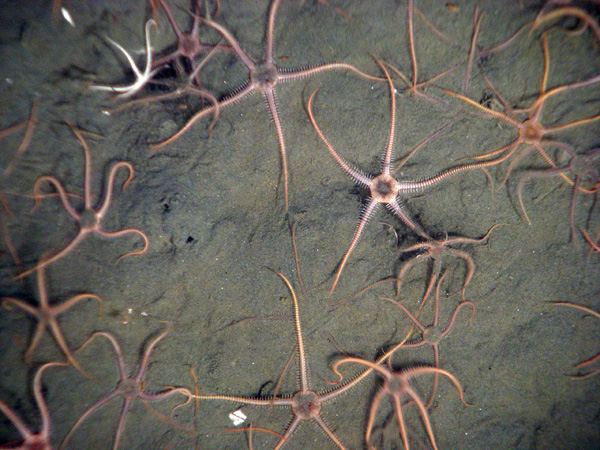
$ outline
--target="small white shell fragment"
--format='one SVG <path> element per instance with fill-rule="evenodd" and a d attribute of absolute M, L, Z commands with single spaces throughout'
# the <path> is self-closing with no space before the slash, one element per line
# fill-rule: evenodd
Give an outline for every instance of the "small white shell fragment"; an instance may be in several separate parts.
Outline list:
<path fill-rule="evenodd" d="M 232 422 L 234 426 L 237 426 L 243 423 L 244 423 L 247 418 L 247 416 L 243 413 L 241 409 L 239 409 L 229 414 L 229 418 Z"/>
<path fill-rule="evenodd" d="M 72 17 L 68 11 L 65 7 L 61 7 L 61 12 L 64 19 L 73 27 L 75 27 L 76 26 L 74 21 L 72 18 Z"/>

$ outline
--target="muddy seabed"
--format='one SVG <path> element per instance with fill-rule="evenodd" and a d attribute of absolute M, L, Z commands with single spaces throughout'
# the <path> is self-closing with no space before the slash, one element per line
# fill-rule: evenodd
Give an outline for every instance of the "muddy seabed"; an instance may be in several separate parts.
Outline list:
<path fill-rule="evenodd" d="M 199 121 L 181 138 L 158 152 L 148 147 L 177 131 L 203 104 L 191 96 L 129 108 L 115 115 L 102 112 L 123 103 L 111 94 L 89 90 L 90 84 L 126 84 L 132 79 L 126 62 L 105 38 L 113 38 L 143 63 L 144 24 L 152 15 L 146 1 L 63 0 L 77 26 L 51 22 L 49 1 L 2 1 L 0 41 L 0 129 L 26 119 L 36 98 L 41 106 L 32 141 L 2 185 L 15 216 L 2 219 L 25 268 L 32 267 L 45 251 L 62 249 L 78 231 L 57 198 L 44 199 L 34 212 L 31 196 L 36 178 L 54 174 L 72 194 L 83 195 L 83 152 L 65 121 L 102 137 L 86 136 L 91 149 L 94 196 L 104 195 L 110 165 L 125 159 L 135 166 L 136 178 L 123 191 L 124 172 L 119 173 L 104 228 L 111 231 L 134 226 L 148 235 L 149 251 L 114 263 L 123 253 L 142 248 L 139 237 L 108 240 L 92 236 L 46 270 L 50 300 L 59 302 L 86 291 L 104 299 L 100 312 L 94 300 L 83 301 L 60 317 L 61 328 L 72 350 L 78 348 L 94 330 L 109 330 L 121 344 L 128 367 L 134 370 L 147 343 L 171 321 L 173 329 L 151 355 L 145 386 L 152 393 L 173 385 L 194 389 L 193 367 L 200 393 L 270 396 L 296 343 L 290 292 L 271 270 L 283 273 L 301 294 L 280 180 L 281 162 L 275 128 L 264 100 L 257 94 L 223 110 L 210 137 L 208 119 Z M 537 179 L 524 186 L 523 197 L 532 225 L 523 220 L 516 195 L 518 181 L 528 170 L 548 167 L 533 153 L 517 163 L 506 186 L 499 187 L 508 165 L 491 168 L 495 192 L 482 171 L 470 171 L 406 200 L 407 210 L 433 237 L 458 236 L 481 238 L 496 223 L 487 245 L 462 246 L 477 266 L 464 297 L 477 307 L 471 325 L 466 308 L 440 346 L 440 366 L 459 378 L 471 407 L 465 406 L 450 383 L 442 379 L 430 416 L 439 449 L 599 449 L 600 376 L 574 381 L 574 365 L 600 352 L 600 321 L 573 309 L 553 306 L 551 302 L 571 302 L 599 310 L 600 256 L 591 254 L 579 231 L 576 243 L 570 240 L 569 211 L 572 188 L 559 177 Z M 407 334 L 412 323 L 402 311 L 380 297 L 395 295 L 392 283 L 383 284 L 330 312 L 330 308 L 375 281 L 394 275 L 411 256 L 398 252 L 421 240 L 383 207 L 371 220 L 351 257 L 332 296 L 328 296 L 335 269 L 351 241 L 366 195 L 337 165 L 314 130 L 305 111 L 309 95 L 318 88 L 314 111 L 320 127 L 343 158 L 367 172 L 377 173 L 389 131 L 390 101 L 388 86 L 337 70 L 277 86 L 277 97 L 288 151 L 290 175 L 290 220 L 295 223 L 300 270 L 308 291 L 298 299 L 312 387 L 317 393 L 332 387 L 332 364 L 345 353 L 372 360 Z M 334 61 L 349 63 L 368 73 L 381 74 L 371 54 L 411 75 L 406 2 L 390 0 L 307 2 L 283 0 L 275 24 L 275 54 L 280 68 L 299 68 Z M 449 123 L 442 133 L 417 152 L 398 173 L 400 179 L 417 180 L 516 139 L 515 129 L 502 121 L 486 119 L 469 106 L 430 86 L 426 92 L 448 103 L 447 108 L 403 93 L 398 94 L 395 157 L 405 156 L 429 135 Z M 282 433 L 291 419 L 290 410 L 243 406 L 231 402 L 205 401 L 176 410 L 176 421 L 196 431 L 192 436 L 156 417 L 139 401 L 128 414 L 121 449 L 248 449 L 246 432 L 224 433 L 233 427 L 228 415 L 240 406 L 251 424 Z M 116 387 L 118 365 L 110 345 L 99 339 L 75 355 L 95 380 L 87 379 L 72 368 L 49 368 L 43 379 L 55 448 L 84 410 Z M 31 316 L 0 310 L 0 397 L 36 431 L 41 425 L 30 387 L 37 363 L 64 359 L 48 333 L 27 365 L 22 356 L 36 326 Z M 507 48 L 475 63 L 468 97 L 497 106 L 483 73 L 512 106 L 528 106 L 538 97 L 544 64 L 540 34 L 524 32 Z M 474 1 L 456 1 L 457 10 L 441 1 L 423 0 L 417 6 L 454 44 L 443 42 L 418 15 L 414 17 L 419 80 L 426 80 L 467 58 L 473 25 Z M 598 46 L 589 30 L 575 37 L 558 28 L 549 34 L 549 88 L 588 78 L 600 72 Z M 347 394 L 323 406 L 322 417 L 348 449 L 364 448 L 369 406 L 382 381 L 372 375 Z M 483 15 L 478 45 L 489 49 L 535 17 L 541 2 L 497 0 L 480 4 Z M 252 56 L 261 57 L 269 1 L 223 1 L 219 19 Z M 566 123 L 598 114 L 600 88 L 590 87 L 551 99 L 544 109 L 543 124 Z M 97 411 L 75 434 L 66 448 L 111 448 L 120 409 L 120 399 Z M 230 93 L 248 77 L 238 58 L 219 54 L 201 75 L 206 87 L 218 96 Z M 460 300 L 467 268 L 459 258 L 443 259 L 446 276 L 440 291 L 440 324 L 446 324 Z M 1 295 L 37 301 L 35 274 L 19 283 L 14 260 L 4 248 L 0 258 Z M 402 448 L 391 402 L 383 401 L 376 419 L 373 442 L 380 449 Z M 409 271 L 399 298 L 408 309 L 416 312 L 432 267 L 420 263 Z M 335 447 L 314 423 L 305 423 L 284 447 L 291 449 Z M 599 145 L 597 122 L 555 136 L 584 153 Z M 596 234 L 600 224 L 593 195 L 580 194 L 575 209 L 575 225 Z M 394 368 L 433 363 L 431 348 L 398 350 L 393 359 Z M 412 448 L 431 448 L 415 406 L 405 408 Z M 162 12 L 158 32 L 152 35 L 156 52 L 176 42 Z M 1 164 L 6 167 L 24 135 L 21 131 L 2 140 Z M 463 64 L 436 84 L 459 93 L 466 73 Z M 283 378 L 277 393 L 292 394 L 298 390 L 295 362 Z M 187 30 L 189 1 L 169 0 L 178 22 Z M 277 438 L 264 432 L 253 433 L 253 448 L 273 448 Z M 20 438 L 7 420 L 0 421 L 0 443 Z M 177 397 L 152 406 L 165 415 L 183 399 Z M 416 383 L 424 398 L 431 390 L 431 376 Z M 433 299 L 420 317 L 431 324 Z M 349 377 L 359 369 L 349 365 L 342 370 Z M 216 33 L 204 31 L 207 40 L 218 41 Z M 157 94 L 157 86 L 139 96 Z M 406 86 L 394 77 L 399 92 Z"/>

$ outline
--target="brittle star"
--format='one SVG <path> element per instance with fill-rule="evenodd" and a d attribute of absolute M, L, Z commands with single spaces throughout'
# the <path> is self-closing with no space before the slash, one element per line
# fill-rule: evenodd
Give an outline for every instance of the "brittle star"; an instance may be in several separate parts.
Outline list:
<path fill-rule="evenodd" d="M 145 86 L 159 69 L 152 70 L 152 49 L 150 37 L 150 26 L 157 26 L 156 22 L 152 19 L 146 22 L 145 29 L 146 65 L 143 72 L 138 68 L 129 52 L 118 43 L 107 36 L 106 38 L 109 42 L 124 54 L 134 74 L 136 79 L 133 84 L 126 86 L 114 86 L 94 85 L 89 88 L 93 90 L 116 92 L 120 98 L 128 98 L 135 94 Z"/>
<path fill-rule="evenodd" d="M 73 355 L 61 331 L 57 318 L 76 304 L 85 299 L 92 299 L 97 301 L 99 305 L 103 304 L 101 298 L 95 294 L 87 293 L 77 295 L 59 304 L 50 304 L 46 282 L 44 265 L 40 265 L 37 271 L 37 286 L 39 302 L 39 307 L 33 306 L 27 302 L 16 298 L 5 297 L 1 299 L 1 304 L 5 309 L 10 310 L 14 308 L 18 308 L 33 317 L 37 318 L 37 325 L 32 339 L 24 355 L 25 362 L 30 362 L 32 354 L 39 344 L 45 330 L 48 328 L 56 342 L 69 362 L 81 373 L 88 378 L 88 376 Z"/>
<path fill-rule="evenodd" d="M 279 143 L 284 184 L 285 207 L 287 211 L 289 204 L 287 154 L 282 124 L 279 114 L 275 93 L 275 89 L 278 83 L 298 79 L 326 71 L 339 69 L 348 70 L 364 78 L 375 81 L 382 81 L 382 79 L 368 75 L 349 64 L 341 63 L 332 63 L 320 65 L 306 69 L 280 69 L 275 65 L 273 53 L 274 27 L 276 14 L 281 0 L 274 0 L 271 6 L 267 25 L 265 55 L 262 61 L 255 60 L 244 51 L 239 43 L 225 27 L 209 19 L 203 18 L 203 22 L 220 32 L 249 71 L 249 80 L 232 95 L 196 113 L 179 131 L 169 138 L 153 146 L 152 149 L 159 149 L 173 142 L 183 134 L 200 119 L 225 107 L 237 102 L 255 92 L 262 93 L 268 105 L 276 130 Z"/>
<path fill-rule="evenodd" d="M 166 328 L 148 344 L 137 370 L 129 375 L 125 362 L 122 349 L 115 337 L 108 332 L 100 331 L 93 333 L 79 349 L 83 349 L 97 337 L 105 337 L 112 346 L 116 354 L 119 380 L 115 389 L 98 400 L 82 414 L 64 438 L 59 449 L 63 449 L 81 424 L 92 414 L 114 399 L 121 397 L 123 401 L 118 421 L 112 449 L 117 450 L 121 442 L 127 417 L 133 402 L 138 399 L 143 401 L 145 406 L 152 411 L 147 402 L 155 402 L 164 400 L 178 393 L 187 396 L 188 400 L 174 409 L 183 406 L 189 402 L 190 393 L 186 388 L 174 387 L 169 387 L 161 392 L 155 393 L 150 393 L 145 390 L 145 377 L 149 363 L 150 356 L 156 346 L 172 329 L 172 324 L 168 323 Z M 173 425 L 180 426 L 169 417 L 167 421 Z"/>
<path fill-rule="evenodd" d="M 342 450 L 347 450 L 344 445 L 325 421 L 322 416 L 322 406 L 348 391 L 367 377 L 374 369 L 369 368 L 335 388 L 319 392 L 314 391 L 308 372 L 308 359 L 302 332 L 297 295 L 290 282 L 281 272 L 274 272 L 284 282 L 292 297 L 294 313 L 294 320 L 297 342 L 296 346 L 298 357 L 298 364 L 299 370 L 298 374 L 299 390 L 292 395 L 276 395 L 266 398 L 256 398 L 237 395 L 208 394 L 202 395 L 190 395 L 190 398 L 201 400 L 217 400 L 249 405 L 268 407 L 286 407 L 292 410 L 293 416 L 282 435 L 277 434 L 280 438 L 274 449 L 279 450 L 286 444 L 293 434 L 304 421 L 311 421 L 316 423 L 335 445 Z M 394 346 L 378 359 L 375 364 L 382 363 L 403 345 L 408 338 L 408 334 L 400 343 Z"/>
<path fill-rule="evenodd" d="M 370 176 L 358 169 L 353 167 L 338 155 L 317 124 L 312 111 L 312 104 L 317 91 L 313 92 L 309 99 L 307 108 L 310 119 L 316 131 L 333 157 L 346 173 L 361 186 L 369 188 L 370 192 L 370 197 L 364 209 L 350 245 L 339 264 L 336 276 L 330 291 L 331 296 L 337 284 L 342 271 L 350 255 L 354 249 L 369 219 L 376 211 L 381 203 L 383 204 L 402 220 L 405 225 L 418 234 L 428 240 L 432 240 L 419 224 L 412 219 L 406 211 L 402 197 L 434 186 L 449 177 L 470 169 L 481 169 L 498 163 L 494 161 L 488 161 L 457 166 L 441 171 L 437 175 L 417 181 L 398 181 L 394 176 L 391 162 L 395 136 L 396 104 L 395 89 L 385 65 L 381 61 L 377 61 L 384 73 L 389 85 L 391 102 L 391 122 L 389 134 L 381 168 L 381 173 L 376 176 Z"/>
<path fill-rule="evenodd" d="M 125 168 L 129 174 L 123 185 L 125 189 L 134 177 L 134 168 L 129 162 L 121 161 L 114 165 L 108 175 L 106 191 L 102 202 L 95 210 L 92 192 L 91 156 L 89 148 L 80 131 L 73 124 L 68 124 L 71 129 L 81 144 L 84 152 L 85 165 L 84 174 L 84 200 L 83 209 L 80 213 L 69 201 L 67 192 L 60 181 L 52 176 L 43 176 L 37 179 L 34 186 L 34 197 L 37 204 L 43 196 L 40 192 L 40 184 L 47 182 L 54 186 L 66 211 L 78 223 L 79 231 L 69 244 L 54 255 L 44 259 L 35 266 L 19 274 L 16 278 L 20 279 L 41 268 L 45 267 L 63 257 L 72 250 L 90 233 L 94 233 L 106 238 L 114 238 L 133 233 L 142 238 L 144 246 L 141 250 L 129 252 L 121 256 L 117 262 L 127 256 L 144 254 L 148 250 L 149 242 L 147 236 L 140 230 L 133 228 L 129 228 L 116 231 L 105 231 L 101 225 L 109 209 L 116 175 L 120 168 Z"/>
<path fill-rule="evenodd" d="M 397 371 L 393 370 L 390 366 L 386 367 L 381 364 L 354 357 L 348 357 L 338 361 L 334 364 L 333 368 L 341 380 L 342 376 L 338 370 L 339 365 L 350 363 L 360 364 L 374 370 L 385 379 L 383 384 L 373 399 L 370 410 L 365 439 L 369 449 L 374 448 L 370 443 L 375 419 L 379 406 L 385 395 L 389 395 L 392 399 L 404 448 L 409 450 L 409 443 L 402 405 L 404 399 L 414 402 L 420 414 L 428 436 L 434 449 L 438 450 L 434 435 L 432 426 L 426 406 L 414 387 L 409 383 L 415 378 L 427 374 L 444 375 L 456 388 L 460 396 L 461 401 L 467 406 L 473 406 L 464 400 L 464 390 L 456 377 L 446 370 L 435 367 L 426 366 L 405 368 Z"/>

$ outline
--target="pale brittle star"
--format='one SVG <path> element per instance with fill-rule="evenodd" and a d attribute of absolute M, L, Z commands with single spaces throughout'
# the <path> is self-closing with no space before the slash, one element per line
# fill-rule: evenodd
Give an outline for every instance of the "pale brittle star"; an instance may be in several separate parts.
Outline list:
<path fill-rule="evenodd" d="M 89 87 L 93 90 L 106 91 L 117 93 L 119 98 L 127 98 L 132 96 L 143 88 L 152 78 L 158 69 L 152 70 L 152 49 L 150 37 L 150 28 L 158 26 L 154 20 L 150 20 L 146 22 L 145 30 L 146 63 L 143 72 L 138 68 L 133 58 L 125 48 L 115 41 L 107 37 L 106 38 L 111 44 L 121 51 L 127 60 L 136 79 L 131 85 L 123 86 L 115 86 L 95 85 Z"/>

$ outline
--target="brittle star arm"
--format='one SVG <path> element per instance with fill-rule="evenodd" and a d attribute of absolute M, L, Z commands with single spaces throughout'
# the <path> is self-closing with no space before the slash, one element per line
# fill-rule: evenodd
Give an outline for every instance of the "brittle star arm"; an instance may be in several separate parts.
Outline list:
<path fill-rule="evenodd" d="M 63 450 L 70 439 L 75 432 L 84 421 L 94 412 L 115 398 L 119 396 L 118 390 L 113 392 L 102 398 L 95 403 L 84 412 L 65 436 L 62 441 L 59 447 L 59 450 Z"/>
<path fill-rule="evenodd" d="M 173 328 L 173 324 L 170 322 L 162 322 L 166 324 L 166 326 L 164 330 L 156 337 L 152 341 L 148 346 L 146 350 L 140 363 L 138 371 L 135 377 L 135 381 L 141 382 L 146 372 L 150 356 L 152 352 L 156 346 L 165 336 L 171 332 Z"/>
<path fill-rule="evenodd" d="M 80 219 L 80 215 L 74 208 L 69 200 L 67 192 L 59 180 L 52 176 L 45 175 L 39 177 L 34 184 L 33 191 L 34 204 L 33 211 L 39 207 L 39 203 L 44 196 L 41 192 L 40 185 L 45 182 L 47 182 L 55 188 L 65 209 L 70 216 L 78 222 Z"/>
<path fill-rule="evenodd" d="M 521 124 L 519 121 L 502 113 L 482 105 L 479 103 L 461 94 L 453 92 L 447 89 L 439 88 L 446 94 L 459 99 L 468 104 L 483 112 L 485 116 L 496 118 L 504 121 L 518 129 Z"/>
<path fill-rule="evenodd" d="M 363 210 L 360 220 L 349 247 L 343 257 L 340 263 L 332 286 L 329 292 L 329 296 L 331 296 L 337 284 L 350 255 L 356 246 L 367 223 L 372 214 L 375 213 L 378 207 L 379 203 L 371 199 Z"/>
<path fill-rule="evenodd" d="M 562 174 L 571 170 L 570 164 L 567 165 L 550 169 L 545 169 L 533 171 L 529 171 L 521 177 L 517 186 L 517 197 L 524 217 L 528 224 L 531 225 L 531 221 L 528 215 L 524 206 L 523 197 L 523 189 L 526 183 L 531 180 L 535 178 L 542 178 L 551 177 Z"/>
<path fill-rule="evenodd" d="M 92 182 L 92 171 L 91 154 L 90 149 L 80 130 L 76 126 L 69 122 L 67 124 L 81 145 L 84 153 L 84 210 L 89 210 L 93 209 Z"/>
<path fill-rule="evenodd" d="M 593 251 L 597 252 L 600 252 L 600 246 L 596 243 L 594 241 L 589 234 L 585 229 L 579 228 L 582 233 L 585 239 L 590 246 L 591 247 L 590 251 L 590 255 Z M 599 237 L 595 238 L 598 239 L 598 238 Z"/>
<path fill-rule="evenodd" d="M 367 74 L 350 64 L 344 63 L 326 63 L 316 66 L 303 69 L 288 69 L 290 70 L 282 69 L 278 74 L 278 80 L 282 82 L 305 77 L 308 77 L 312 75 L 332 70 L 347 70 L 354 73 L 363 78 L 372 81 L 385 81 L 385 79 Z"/>
<path fill-rule="evenodd" d="M 135 256 L 144 254 L 148 250 L 149 246 L 149 241 L 146 235 L 140 230 L 133 228 L 129 228 L 120 230 L 111 232 L 101 229 L 95 231 L 102 236 L 109 238 L 113 238 L 122 236 L 132 233 L 138 235 L 142 239 L 144 244 L 142 249 L 129 252 L 122 255 L 117 259 L 116 264 L 126 257 L 131 256 Z"/>
<path fill-rule="evenodd" d="M 281 120 L 279 114 L 274 90 L 265 90 L 263 94 L 266 100 L 269 110 L 273 116 L 273 122 L 275 126 L 279 143 L 280 152 L 283 176 L 284 180 L 284 191 L 285 207 L 287 212 L 289 206 L 288 183 L 289 176 L 288 171 L 286 146 L 285 142 Z"/>
<path fill-rule="evenodd" d="M 432 276 L 425 293 L 424 298 L 427 298 L 433 286 L 432 281 L 435 282 L 435 279 L 439 271 L 435 264 L 436 264 L 436 260 L 427 248 L 430 247 L 429 243 L 422 243 L 424 244 L 419 244 L 407 249 L 401 250 L 401 252 L 408 252 L 420 249 L 426 249 L 425 253 L 421 253 L 404 263 L 400 269 L 396 278 L 396 294 L 395 298 L 399 298 L 404 278 L 409 269 L 422 261 L 426 261 L 430 259 L 434 259 L 434 266 L 432 270 Z"/>
<path fill-rule="evenodd" d="M 312 105 L 314 98 L 318 91 L 318 89 L 311 94 L 308 101 L 307 108 L 310 120 L 317 133 L 326 146 L 329 152 L 346 173 L 358 183 L 364 187 L 370 187 L 372 184 L 372 179 L 357 168 L 351 166 L 342 159 L 338 154 L 325 136 L 316 122 L 312 109 Z"/>
<path fill-rule="evenodd" d="M 592 16 L 586 13 L 584 10 L 577 7 L 561 7 L 545 14 L 538 14 L 532 24 L 531 32 L 532 32 L 546 22 L 565 16 L 574 16 L 583 22 L 582 28 L 584 31 L 586 27 L 589 27 L 593 33 L 597 41 L 600 42 L 600 27 Z"/>
<path fill-rule="evenodd" d="M 106 190 L 103 202 L 101 206 L 96 212 L 99 221 L 105 216 L 110 205 L 111 200 L 114 186 L 115 179 L 116 175 L 120 168 L 125 168 L 128 172 L 128 176 L 122 186 L 123 191 L 127 187 L 134 177 L 135 173 L 134 169 L 131 163 L 125 161 L 121 161 L 114 165 L 111 170 L 108 177 L 107 183 Z"/>
<path fill-rule="evenodd" d="M 29 118 L 26 122 L 22 122 L 12 126 L 7 129 L 0 131 L 0 139 L 26 125 L 26 130 L 23 138 L 16 151 L 1 174 L 4 177 L 9 176 L 12 172 L 15 166 L 16 162 L 29 146 L 31 142 L 36 124 L 37 124 L 37 117 L 40 103 L 40 99 L 36 98 L 33 103 L 30 113 Z"/>
<path fill-rule="evenodd" d="M 460 396 L 461 401 L 467 406 L 473 406 L 464 400 L 464 392 L 460 383 L 456 377 L 449 372 L 443 369 L 432 367 L 416 367 L 404 371 L 405 375 L 409 379 L 421 374 L 432 373 L 439 375 L 445 375 L 456 388 Z M 428 417 L 427 408 L 421 399 L 418 394 L 409 383 L 406 392 L 415 403 L 420 413 L 428 435 L 435 450 L 437 450 L 437 447 L 431 423 Z M 397 402 L 397 407 L 401 406 L 399 401 Z M 398 407 L 397 412 L 400 410 Z"/>
<path fill-rule="evenodd" d="M 274 27 L 277 10 L 282 0 L 274 0 L 271 5 L 269 12 L 267 27 L 266 41 L 265 50 L 265 61 L 272 61 L 273 55 L 273 47 Z"/>
<path fill-rule="evenodd" d="M 419 192 L 434 186 L 446 179 L 466 171 L 470 170 L 483 169 L 498 164 L 499 160 L 493 160 L 489 161 L 485 161 L 461 165 L 445 169 L 433 176 L 419 181 L 399 181 L 400 191 L 409 193 L 414 192 Z"/>
<path fill-rule="evenodd" d="M 207 18 L 203 18 L 202 21 L 219 32 L 228 42 L 231 46 L 234 51 L 240 58 L 245 66 L 251 71 L 255 70 L 257 65 L 253 58 L 252 58 L 244 51 L 239 43 L 231 33 L 224 27 L 218 23 L 212 20 Z M 269 46 L 269 40 L 267 40 L 267 49 Z"/>
<path fill-rule="evenodd" d="M 290 70 L 277 70 L 276 74 L 278 81 L 286 81 L 306 77 L 331 70 L 347 70 L 353 72 L 363 78 L 373 81 L 384 81 L 383 78 L 373 76 L 365 73 L 350 64 L 342 63 L 330 63 L 304 69 Z M 205 23 L 220 32 L 228 42 L 247 68 L 251 71 L 256 70 L 257 66 L 256 62 L 244 51 L 239 43 L 228 30 L 216 22 L 209 19 L 202 19 Z M 265 61 L 269 62 L 273 61 L 272 50 L 272 38 L 268 38 L 272 35 L 273 20 L 269 19 L 269 28 L 270 32 L 267 36 L 265 55 Z M 276 8 L 272 7 L 271 14 L 273 16 L 275 12 Z"/>
<path fill-rule="evenodd" d="M 35 271 L 46 267 L 53 263 L 64 256 L 79 244 L 83 239 L 90 231 L 86 229 L 80 229 L 77 233 L 74 239 L 64 248 L 50 257 L 40 262 L 32 268 L 20 273 L 15 279 L 19 280 L 29 275 Z"/>
<path fill-rule="evenodd" d="M 57 366 L 65 366 L 69 364 L 58 362 L 49 362 L 41 366 L 37 371 L 34 377 L 33 384 L 33 395 L 40 414 L 41 422 L 41 430 L 37 433 L 33 432 L 10 407 L 0 400 L 0 410 L 8 419 L 18 431 L 25 443 L 32 445 L 36 448 L 50 448 L 50 436 L 51 430 L 50 413 L 47 405 L 43 397 L 42 388 L 42 378 L 43 374 L 47 368 Z M 1 447 L 5 449 L 10 447 Z"/>
<path fill-rule="evenodd" d="M 94 85 L 89 88 L 95 90 L 116 92 L 119 93 L 118 97 L 125 98 L 129 97 L 133 95 L 143 88 L 146 83 L 154 76 L 158 69 L 152 70 L 152 49 L 150 35 L 150 26 L 157 26 L 156 22 L 152 19 L 146 22 L 145 29 L 146 63 L 143 74 L 135 63 L 129 52 L 118 43 L 110 38 L 106 38 L 110 43 L 123 53 L 129 64 L 131 69 L 136 77 L 136 81 L 132 84 L 128 86 L 112 86 Z"/>
<path fill-rule="evenodd" d="M 384 73 L 390 90 L 390 100 L 391 108 L 390 128 L 389 133 L 381 169 L 381 173 L 387 175 L 391 174 L 391 161 L 395 136 L 396 112 L 396 98 L 394 86 L 385 65 L 380 60 L 376 60 L 378 64 Z"/>
<path fill-rule="evenodd" d="M 8 419 L 18 431 L 22 438 L 26 440 L 35 434 L 31 430 L 15 412 L 6 404 L 0 400 L 0 410 Z"/>
<path fill-rule="evenodd" d="M 149 148 L 154 151 L 158 150 L 172 143 L 188 131 L 197 121 L 210 114 L 214 114 L 217 115 L 220 109 L 225 107 L 238 101 L 256 89 L 251 84 L 247 84 L 239 91 L 233 95 L 217 102 L 217 103 L 203 109 L 198 112 L 178 131 L 170 137 L 161 142 L 154 144 Z"/>
<path fill-rule="evenodd" d="M 47 320 L 53 335 L 57 343 L 67 358 L 68 361 L 82 374 L 87 377 L 87 375 L 83 370 L 73 355 L 67 344 L 65 339 L 59 327 L 56 317 L 84 299 L 95 299 L 98 303 L 99 307 L 101 307 L 102 301 L 100 297 L 94 294 L 88 293 L 84 293 L 72 297 L 59 305 L 52 308 L 53 316 Z"/>
<path fill-rule="evenodd" d="M 464 251 L 455 249 L 448 248 L 448 252 L 453 255 L 464 260 L 467 267 L 467 273 L 461 289 L 461 296 L 464 301 L 465 295 L 466 288 L 470 282 L 474 274 L 475 270 L 475 265 L 470 255 Z M 482 238 L 486 240 L 486 237 Z"/>
<path fill-rule="evenodd" d="M 394 199 L 387 203 L 386 202 L 386 207 L 392 211 L 411 229 L 421 236 L 427 239 L 431 239 L 421 226 L 413 220 L 406 212 L 404 206 L 396 199 Z"/>
<path fill-rule="evenodd" d="M 553 302 L 552 304 L 555 306 L 564 306 L 569 307 L 574 309 L 578 309 L 600 320 L 600 313 L 597 312 L 585 306 L 568 302 Z M 600 359 L 600 354 L 597 355 L 579 363 L 573 367 L 577 369 L 592 363 Z M 591 372 L 580 375 L 570 375 L 570 378 L 575 379 L 581 379 L 590 377 L 600 372 L 600 368 L 596 369 L 591 371 Z"/>

